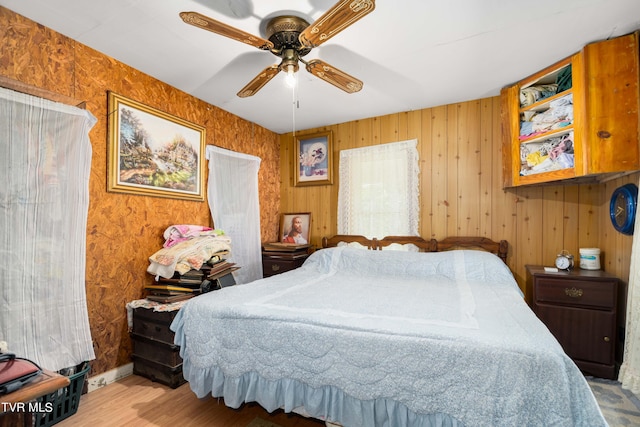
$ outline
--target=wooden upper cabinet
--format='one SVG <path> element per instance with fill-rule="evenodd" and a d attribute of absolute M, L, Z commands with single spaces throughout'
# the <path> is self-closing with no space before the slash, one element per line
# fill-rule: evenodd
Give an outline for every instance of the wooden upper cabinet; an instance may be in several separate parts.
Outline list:
<path fill-rule="evenodd" d="M 508 187 L 568 180 L 588 180 L 599 181 L 613 175 L 640 170 L 639 107 L 640 98 L 639 77 L 640 70 L 639 31 L 628 35 L 587 45 L 579 52 L 501 91 L 501 113 L 503 144 L 503 185 Z"/>

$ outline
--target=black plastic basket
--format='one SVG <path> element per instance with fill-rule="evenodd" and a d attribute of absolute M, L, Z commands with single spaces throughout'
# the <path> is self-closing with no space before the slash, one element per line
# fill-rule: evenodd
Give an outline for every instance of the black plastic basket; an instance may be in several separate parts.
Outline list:
<path fill-rule="evenodd" d="M 79 405 L 85 378 L 90 368 L 89 362 L 84 362 L 76 367 L 76 373 L 69 376 L 70 384 L 61 388 L 38 399 L 40 403 L 39 407 L 46 411 L 34 413 L 34 426 L 39 427 L 46 427 L 51 426 L 67 418 L 76 413 Z"/>

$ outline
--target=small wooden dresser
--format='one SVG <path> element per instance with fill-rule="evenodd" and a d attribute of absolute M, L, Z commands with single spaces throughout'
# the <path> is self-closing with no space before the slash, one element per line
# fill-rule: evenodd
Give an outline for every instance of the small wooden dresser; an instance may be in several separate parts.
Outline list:
<path fill-rule="evenodd" d="M 585 270 L 546 272 L 542 266 L 527 265 L 527 279 L 533 290 L 533 310 L 540 319 L 549 329 L 576 364 L 586 374 L 604 378 L 615 379 L 617 374 L 615 353 L 617 341 L 618 278 L 602 271 Z"/>
<path fill-rule="evenodd" d="M 174 344 L 174 333 L 169 327 L 178 312 L 181 304 L 168 304 L 169 311 L 156 311 L 152 308 L 144 307 L 133 308 L 133 323 L 130 335 L 132 340 L 133 348 L 133 373 L 166 385 L 172 388 L 176 388 L 186 382 L 182 374 L 182 359 L 179 354 L 180 347 Z"/>

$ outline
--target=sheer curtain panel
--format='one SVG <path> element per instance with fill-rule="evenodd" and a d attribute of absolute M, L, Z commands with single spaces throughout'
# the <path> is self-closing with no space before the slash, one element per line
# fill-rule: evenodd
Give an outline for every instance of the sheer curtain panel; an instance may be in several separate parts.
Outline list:
<path fill-rule="evenodd" d="M 7 342 L 9 350 L 19 356 L 31 359 L 50 370 L 58 370 L 95 358 L 89 326 L 85 288 L 86 231 L 89 197 L 88 187 L 91 163 L 91 146 L 88 134 L 96 120 L 88 111 L 9 90 L 0 88 L 0 176 L 3 184 L 0 188 L 0 255 L 4 261 L 0 266 L 0 339 Z"/>
<path fill-rule="evenodd" d="M 231 255 L 230 260 L 242 268 L 233 273 L 237 284 L 247 283 L 262 278 L 262 266 L 259 199 L 258 186 L 258 175 L 261 159 L 257 157 L 212 146 L 207 146 L 206 155 L 209 161 L 208 200 L 215 227 L 224 231 L 231 239 Z"/>
<path fill-rule="evenodd" d="M 632 246 L 627 299 L 625 342 L 624 346 L 623 361 L 620 370 L 618 379 L 622 383 L 622 387 L 631 391 L 640 398 L 640 215 L 637 215 L 634 226 L 634 232 Z"/>
<path fill-rule="evenodd" d="M 419 173 L 417 139 L 378 145 L 340 151 L 340 184 L 338 200 L 338 234 L 358 234 L 371 238 L 375 237 L 380 238 L 390 235 L 418 235 L 419 207 Z"/>

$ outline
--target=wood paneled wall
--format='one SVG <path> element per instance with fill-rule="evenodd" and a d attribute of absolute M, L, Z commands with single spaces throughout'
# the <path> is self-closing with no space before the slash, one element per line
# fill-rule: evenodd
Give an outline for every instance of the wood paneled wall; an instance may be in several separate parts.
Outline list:
<path fill-rule="evenodd" d="M 602 264 L 604 269 L 627 281 L 632 238 L 615 232 L 609 221 L 609 198 L 614 189 L 628 182 L 638 182 L 638 173 L 600 184 L 558 185 L 502 189 L 500 98 L 495 97 L 449 105 L 376 117 L 298 132 L 297 136 L 329 129 L 333 135 L 334 176 L 332 185 L 304 187 L 294 187 L 292 173 L 295 167 L 293 152 L 293 134 L 281 135 L 281 212 L 312 212 L 312 243 L 319 248 L 322 236 L 336 234 L 340 150 L 417 138 L 420 157 L 420 233 L 422 237 L 441 239 L 447 236 L 484 236 L 495 240 L 506 239 L 510 243 L 508 263 L 525 294 L 530 298 L 531 290 L 526 287 L 526 264 L 553 265 L 556 255 L 565 248 L 577 257 L 581 247 L 599 247 L 602 251 Z"/>
<path fill-rule="evenodd" d="M 186 94 L 128 66 L 16 14 L 0 6 L 0 75 L 40 88 L 85 101 L 86 107 L 98 120 L 90 135 L 93 151 L 90 185 L 90 204 L 88 217 L 86 290 L 90 324 L 97 359 L 93 362 L 91 376 L 131 362 L 131 342 L 128 334 L 125 306 L 127 302 L 144 297 L 144 285 L 151 283 L 153 277 L 147 273 L 148 257 L 162 247 L 164 229 L 173 224 L 189 224 L 210 225 L 212 221 L 207 202 L 182 201 L 106 192 L 107 162 L 107 91 L 112 91 L 202 126 L 206 128 L 207 143 L 260 157 L 262 161 L 259 175 L 262 240 L 273 240 L 278 227 L 279 209 L 279 140 L 276 134 Z"/>

